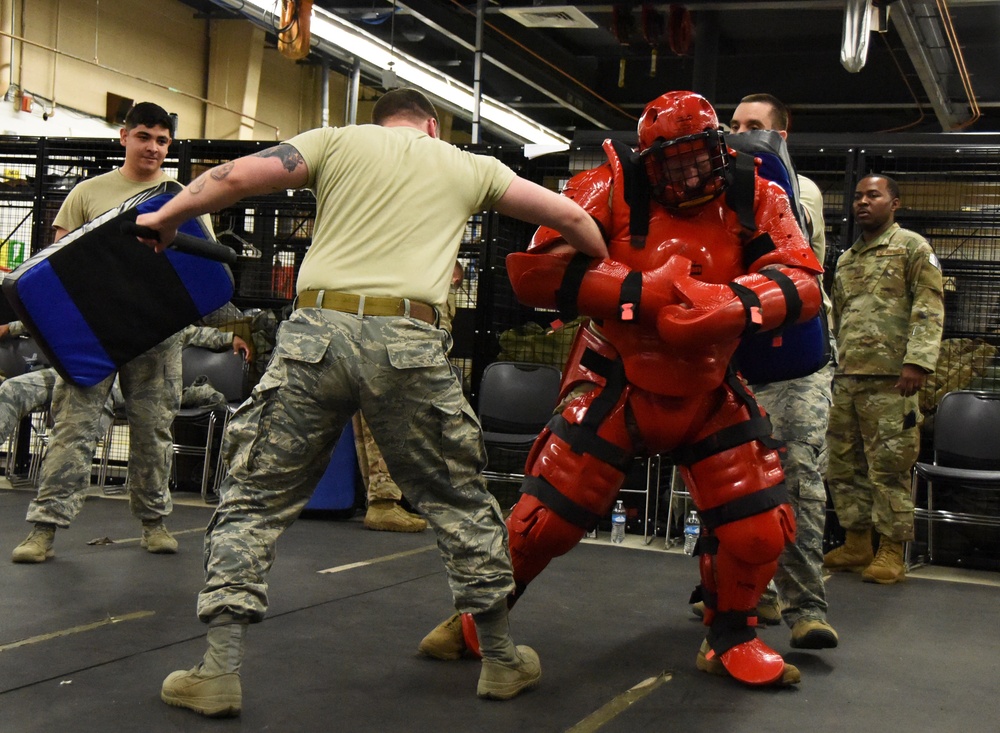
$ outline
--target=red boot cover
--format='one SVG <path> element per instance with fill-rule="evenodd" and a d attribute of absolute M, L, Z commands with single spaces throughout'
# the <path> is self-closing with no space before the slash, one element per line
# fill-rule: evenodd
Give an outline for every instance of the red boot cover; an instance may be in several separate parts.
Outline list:
<path fill-rule="evenodd" d="M 757 637 L 747 642 L 736 645 L 720 656 L 721 660 L 727 671 L 734 678 L 749 685 L 768 685 L 779 681 L 782 677 L 785 665 L 782 657 Z"/>
<path fill-rule="evenodd" d="M 468 613 L 461 613 L 462 632 L 468 652 L 478 658 L 481 657 L 477 632 L 473 616 Z"/>

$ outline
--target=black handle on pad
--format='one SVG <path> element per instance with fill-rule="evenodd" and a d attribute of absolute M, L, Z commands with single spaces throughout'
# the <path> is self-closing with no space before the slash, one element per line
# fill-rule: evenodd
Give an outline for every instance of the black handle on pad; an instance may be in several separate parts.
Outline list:
<path fill-rule="evenodd" d="M 227 264 L 231 266 L 236 264 L 237 255 L 234 250 L 213 240 L 207 240 L 178 232 L 170 247 L 178 251 L 207 258 Z M 134 222 L 126 221 L 121 224 L 121 233 L 159 241 L 159 232 L 154 229 L 139 225 Z"/>

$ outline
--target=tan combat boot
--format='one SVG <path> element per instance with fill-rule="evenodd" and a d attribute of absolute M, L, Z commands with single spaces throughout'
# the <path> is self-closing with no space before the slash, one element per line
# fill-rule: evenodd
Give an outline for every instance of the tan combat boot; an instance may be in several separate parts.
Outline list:
<path fill-rule="evenodd" d="M 501 700 L 508 700 L 527 690 L 536 686 L 540 680 L 541 672 L 539 657 L 533 649 L 525 645 L 517 645 L 516 650 L 516 659 L 509 663 L 485 659 L 483 660 L 477 688 L 477 696 L 484 699 Z"/>
<path fill-rule="evenodd" d="M 54 551 L 52 547 L 56 528 L 55 525 L 44 523 L 36 523 L 33 529 L 25 540 L 20 543 L 12 552 L 12 563 L 41 563 L 54 556 Z"/>
<path fill-rule="evenodd" d="M 495 700 L 508 700 L 537 685 L 542 674 L 538 654 L 528 646 L 521 645 L 515 646 L 509 633 L 508 611 L 505 600 L 495 608 L 473 616 L 483 660 L 477 690 L 478 697 Z"/>
<path fill-rule="evenodd" d="M 839 635 L 827 621 L 816 618 L 800 618 L 791 629 L 790 647 L 798 649 L 816 649 L 835 648 L 839 642 Z"/>
<path fill-rule="evenodd" d="M 378 531 L 408 532 L 413 533 L 423 531 L 427 526 L 426 520 L 419 516 L 406 511 L 398 502 L 391 500 L 374 500 L 369 505 L 364 520 L 364 526 L 368 529 Z"/>
<path fill-rule="evenodd" d="M 871 543 L 871 533 L 869 529 L 863 530 L 847 530 L 845 544 L 831 551 L 824 556 L 823 567 L 834 570 L 844 570 L 854 572 L 860 572 L 871 564 L 874 559 Z"/>
<path fill-rule="evenodd" d="M 154 554 L 173 554 L 177 552 L 178 548 L 178 542 L 169 532 L 161 520 L 157 520 L 152 522 L 143 522 L 142 533 L 142 537 L 140 541 L 140 547 Z"/>
<path fill-rule="evenodd" d="M 862 573 L 862 581 L 883 584 L 892 584 L 903 581 L 906 577 L 903 553 L 903 543 L 892 541 L 882 536 L 878 551 L 872 563 L 866 567 Z"/>
<path fill-rule="evenodd" d="M 421 654 L 440 660 L 455 660 L 461 658 L 466 651 L 467 647 L 463 633 L 461 613 L 456 613 L 440 624 L 424 637 L 418 646 L 418 650 Z"/>
<path fill-rule="evenodd" d="M 176 671 L 167 676 L 161 687 L 161 700 L 169 705 L 186 708 L 208 717 L 234 717 L 240 715 L 242 703 L 240 669 L 244 654 L 247 622 L 228 615 L 222 615 L 211 621 L 207 636 L 208 648 L 201 663 L 192 669 Z"/>

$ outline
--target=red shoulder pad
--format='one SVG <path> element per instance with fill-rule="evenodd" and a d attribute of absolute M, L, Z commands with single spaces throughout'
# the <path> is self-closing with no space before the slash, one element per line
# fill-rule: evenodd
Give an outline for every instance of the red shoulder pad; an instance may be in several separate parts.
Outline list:
<path fill-rule="evenodd" d="M 769 265 L 783 265 L 802 268 L 816 274 L 823 273 L 823 268 L 798 224 L 786 194 L 779 184 L 757 176 L 755 197 L 756 207 L 755 215 L 758 231 L 769 234 L 775 246 L 775 249 L 756 260 L 751 269 L 756 272 Z"/>

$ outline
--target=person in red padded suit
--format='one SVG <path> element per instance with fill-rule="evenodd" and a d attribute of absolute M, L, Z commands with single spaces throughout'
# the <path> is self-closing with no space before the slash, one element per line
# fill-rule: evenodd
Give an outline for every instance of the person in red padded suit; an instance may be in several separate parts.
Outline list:
<path fill-rule="evenodd" d="M 786 495 L 777 447 L 770 437 L 770 423 L 729 362 L 742 337 L 812 318 L 820 309 L 819 263 L 801 232 L 781 187 L 756 175 L 754 197 L 755 231 L 746 229 L 725 199 L 734 153 L 723 143 L 715 111 L 706 99 L 691 92 L 669 92 L 648 104 L 638 123 L 639 151 L 606 140 L 607 163 L 573 177 L 562 192 L 585 208 L 603 228 L 611 257 L 600 261 L 577 254 L 551 228 L 539 228 L 526 252 L 508 255 L 507 268 L 513 289 L 521 302 L 538 308 L 558 308 L 564 320 L 583 314 L 592 320 L 580 329 L 564 369 L 560 405 L 528 457 L 520 497 L 507 521 L 516 587 L 511 606 L 552 559 L 569 551 L 610 510 L 634 457 L 666 453 L 677 464 L 702 518 L 699 559 L 707 636 L 697 656 L 697 668 L 755 685 L 798 683 L 799 671 L 755 636 L 755 608 L 786 543 L 794 540 L 794 517 Z M 476 647 L 474 626 L 455 615 L 424 638 L 419 651 L 440 658 L 455 658 Z"/>

